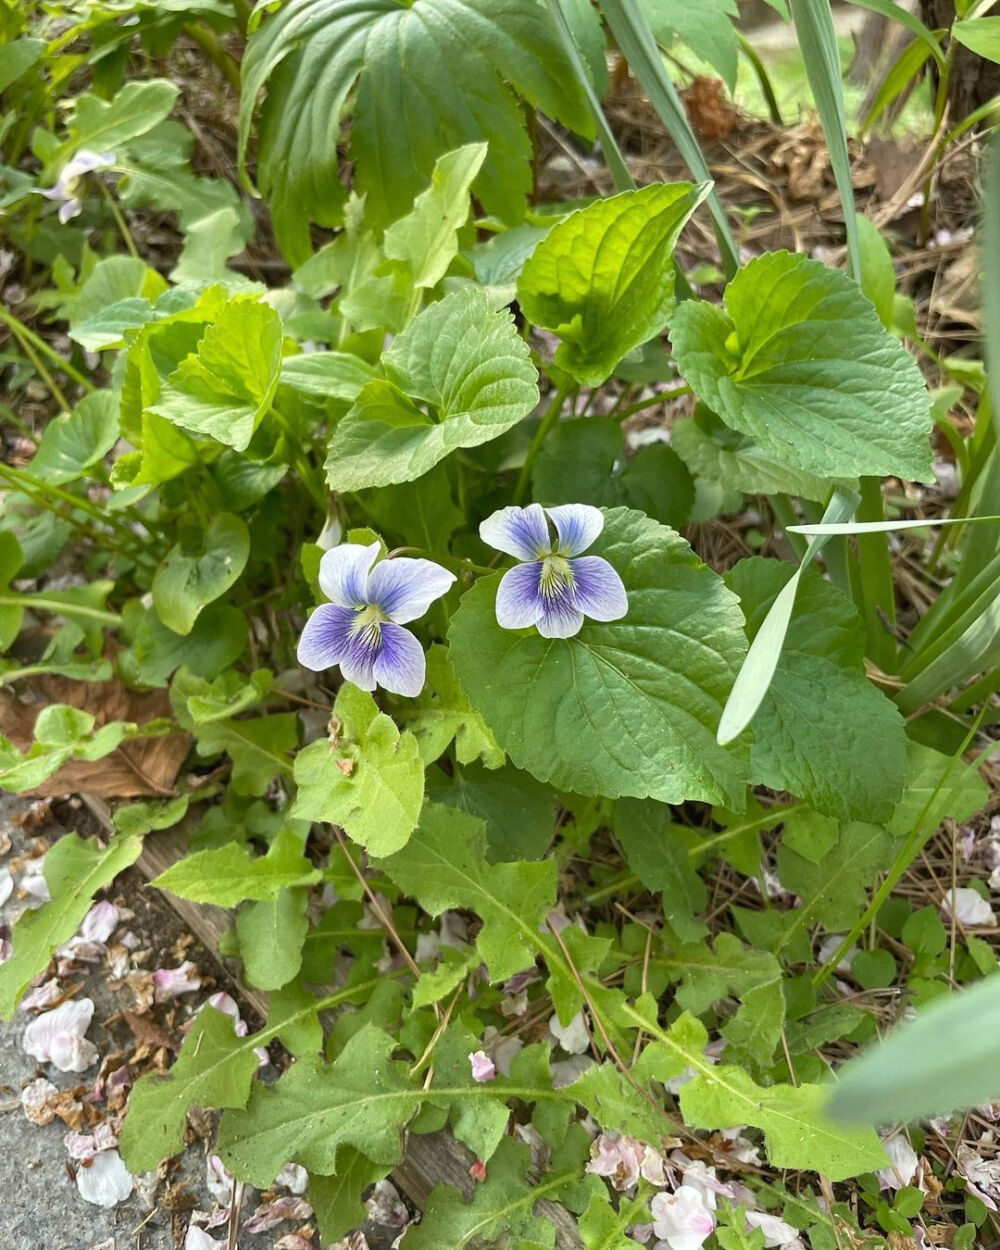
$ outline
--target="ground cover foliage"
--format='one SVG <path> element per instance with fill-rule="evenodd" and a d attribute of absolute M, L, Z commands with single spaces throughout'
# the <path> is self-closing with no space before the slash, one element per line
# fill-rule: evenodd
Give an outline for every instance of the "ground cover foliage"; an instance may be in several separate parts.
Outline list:
<path fill-rule="evenodd" d="M 141 1174 L 183 1148 L 192 1109 L 219 1110 L 217 1153 L 233 1177 L 264 1189 L 289 1162 L 304 1166 L 324 1245 L 357 1225 L 365 1192 L 442 1128 L 470 1152 L 472 1188 L 437 1187 L 401 1246 L 555 1245 L 556 1229 L 539 1198 L 563 1205 L 586 1248 L 875 1244 L 947 1224 L 956 1247 L 988 1239 L 995 1201 L 932 1149 L 923 1129 L 892 1135 L 909 1110 L 884 1066 L 829 1108 L 836 1065 L 904 1013 L 996 972 L 985 886 L 956 887 L 959 829 L 988 855 L 989 737 L 996 720 L 1000 482 L 995 399 L 976 344 L 943 355 L 923 340 L 879 229 L 855 215 L 835 45 L 825 4 L 791 4 L 847 223 L 842 266 L 791 250 L 742 251 L 657 46 L 701 56 L 732 86 L 740 37 L 723 0 L 695 24 L 684 5 L 580 0 L 288 0 L 283 5 L 95 0 L 79 7 L 0 5 L 4 225 L 31 313 L 5 311 L 11 431 L 0 532 L 0 784 L 9 791 L 122 795 L 110 842 L 64 838 L 45 861 L 51 900 L 18 922 L 0 980 L 4 1018 L 149 833 L 183 824 L 190 851 L 155 883 L 173 897 L 235 909 L 227 953 L 271 1003 L 264 1027 L 243 1037 L 211 1007 L 198 1015 L 172 1068 L 136 1083 L 120 1143 L 127 1167 Z M 622 50 L 689 167 L 690 177 L 636 187 L 600 104 Z M 234 111 L 231 176 L 204 168 L 169 56 L 191 46 Z M 1000 1095 L 960 1019 L 944 1053 L 928 1016 L 913 1068 L 935 1067 L 928 1115 Z M 581 154 L 597 139 L 616 191 L 574 202 L 540 195 L 533 164 L 542 124 Z M 944 89 L 957 47 L 998 60 L 996 19 L 966 4 L 951 35 L 901 17 Z M 894 890 L 944 830 L 954 852 L 945 897 Z M 712 559 L 703 538 L 753 510 L 740 558 Z M 715 228 L 697 281 L 676 260 L 694 221 Z M 952 513 L 928 492 L 943 445 L 957 469 Z M 983 255 L 1000 290 L 1000 218 L 988 196 Z M 277 1081 L 256 1080 L 262 1044 L 281 1060 Z M 935 138 L 966 143 L 984 114 Z M 167 242 L 142 246 L 151 219 Z"/>

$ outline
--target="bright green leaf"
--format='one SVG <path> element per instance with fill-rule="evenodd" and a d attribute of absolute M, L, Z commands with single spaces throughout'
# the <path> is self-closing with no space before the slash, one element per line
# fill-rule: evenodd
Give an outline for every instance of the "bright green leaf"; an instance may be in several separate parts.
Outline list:
<path fill-rule="evenodd" d="M 424 775 L 417 739 L 406 730 L 401 733 L 390 717 L 379 712 L 371 695 L 345 682 L 333 707 L 340 726 L 335 740 L 318 740 L 299 752 L 295 764 L 295 777 L 299 790 L 291 812 L 299 818 L 340 824 L 354 841 L 374 855 L 391 854 L 404 845 L 416 825 L 423 801 Z"/>
<path fill-rule="evenodd" d="M 300 838 L 286 828 L 281 831 L 264 856 L 254 856 L 248 847 L 233 843 L 225 847 L 187 855 L 155 879 L 152 884 L 179 897 L 230 908 L 243 900 L 270 900 L 287 887 L 311 885 L 320 879 L 321 874 L 304 854 Z"/>
<path fill-rule="evenodd" d="M 671 340 L 679 368 L 698 395 L 728 425 L 754 440 L 765 453 L 794 468 L 830 477 L 891 474 L 921 481 L 932 480 L 929 439 L 931 425 L 930 400 L 918 367 L 903 345 L 883 329 L 871 304 L 847 275 L 801 255 L 778 251 L 748 262 L 726 288 L 725 309 L 701 301 L 687 300 L 677 310 L 671 328 Z"/>
<path fill-rule="evenodd" d="M 674 247 L 681 229 L 708 193 L 708 185 L 655 184 L 638 191 L 627 191 L 579 210 L 550 229 L 523 268 L 518 283 L 518 299 L 526 317 L 535 325 L 553 331 L 563 340 L 555 356 L 555 363 L 589 386 L 604 382 L 624 356 L 664 328 L 674 307 Z"/>
<path fill-rule="evenodd" d="M 50 890 L 51 900 L 38 909 L 24 911 L 12 931 L 13 954 L 0 968 L 0 1017 L 9 1021 L 18 1000 L 32 978 L 44 970 L 54 949 L 73 936 L 91 905 L 94 894 L 137 860 L 143 846 L 137 837 L 116 837 L 103 849 L 96 839 L 85 841 L 74 834 L 65 834 L 46 854 L 43 871 Z"/>
<path fill-rule="evenodd" d="M 244 521 L 234 515 L 222 513 L 213 518 L 192 549 L 179 543 L 170 550 L 154 576 L 152 592 L 154 608 L 162 623 L 176 633 L 185 635 L 191 632 L 200 613 L 208 604 L 222 596 L 240 577 L 250 553 L 250 536 Z"/>
<path fill-rule="evenodd" d="M 842 819 L 883 820 L 889 817 L 900 795 L 906 763 L 906 740 L 903 720 L 892 702 L 869 681 L 864 670 L 865 632 L 856 611 L 846 596 L 809 567 L 800 580 L 794 611 L 773 679 L 752 722 L 756 738 L 750 753 L 753 781 L 798 795 L 818 812 Z M 727 576 L 727 584 L 740 595 L 751 642 L 775 598 L 794 573 L 792 564 L 755 558 L 738 563 Z"/>
<path fill-rule="evenodd" d="M 482 291 L 470 285 L 450 294 L 417 317 L 381 357 L 388 380 L 367 383 L 352 409 L 335 428 L 327 463 L 328 481 L 334 490 L 352 490 L 415 480 L 458 447 L 473 447 L 499 436 L 525 417 L 538 402 L 535 368 L 530 364 L 528 348 L 516 331 L 509 313 L 493 311 Z"/>

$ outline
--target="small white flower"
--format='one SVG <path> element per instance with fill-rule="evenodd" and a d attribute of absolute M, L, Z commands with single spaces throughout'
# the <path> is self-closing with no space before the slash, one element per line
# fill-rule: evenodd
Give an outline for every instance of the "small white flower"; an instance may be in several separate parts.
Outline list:
<path fill-rule="evenodd" d="M 22 1044 L 25 1051 L 40 1062 L 50 1062 L 61 1071 L 83 1072 L 98 1059 L 98 1050 L 84 1036 L 91 1022 L 94 1011 L 94 1002 L 87 997 L 68 1001 L 54 1010 L 43 1013 L 29 1023 L 23 1035 Z"/>
<path fill-rule="evenodd" d="M 565 1027 L 561 1025 L 556 1015 L 549 1020 L 548 1028 L 550 1033 L 559 1043 L 562 1049 L 568 1054 L 576 1055 L 581 1054 L 588 1050 L 590 1045 L 590 1037 L 581 1011 L 574 1016 Z"/>
<path fill-rule="evenodd" d="M 650 1207 L 654 1220 L 654 1233 L 660 1240 L 655 1250 L 698 1250 L 714 1230 L 716 1221 L 712 1212 L 706 1205 L 700 1193 L 692 1186 L 682 1184 L 675 1194 L 658 1193 L 652 1198 Z"/>
<path fill-rule="evenodd" d="M 918 1157 L 904 1133 L 898 1133 L 882 1143 L 890 1160 L 890 1165 L 877 1173 L 881 1189 L 896 1191 L 912 1184 L 916 1176 L 919 1163 Z"/>
<path fill-rule="evenodd" d="M 59 204 L 58 218 L 61 224 L 65 224 L 82 211 L 82 200 L 79 194 L 79 182 L 84 175 L 113 165 L 115 161 L 115 152 L 98 153 L 84 147 L 63 167 L 54 187 L 38 190 L 41 195 Z"/>
<path fill-rule="evenodd" d="M 952 913 L 959 924 L 969 927 L 994 926 L 995 917 L 988 901 L 975 890 L 967 887 L 953 890 L 942 900 L 941 909 L 945 919 L 951 919 Z"/>
<path fill-rule="evenodd" d="M 84 1200 L 100 1207 L 109 1208 L 128 1198 L 132 1192 L 134 1184 L 133 1178 L 126 1168 L 117 1150 L 108 1150 L 95 1155 L 89 1165 L 78 1167 L 76 1175 L 77 1187 Z"/>
<path fill-rule="evenodd" d="M 485 1083 L 493 1080 L 496 1075 L 495 1065 L 488 1055 L 482 1050 L 468 1053 L 468 1059 L 470 1063 L 472 1078 L 477 1083 Z"/>

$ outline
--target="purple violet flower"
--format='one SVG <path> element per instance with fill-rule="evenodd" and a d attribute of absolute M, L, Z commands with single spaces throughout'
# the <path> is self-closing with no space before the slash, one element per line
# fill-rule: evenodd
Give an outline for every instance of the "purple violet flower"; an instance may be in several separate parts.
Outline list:
<path fill-rule="evenodd" d="M 417 696 L 425 681 L 425 655 L 418 641 L 403 625 L 424 615 L 433 601 L 446 593 L 456 576 L 429 560 L 409 558 L 386 559 L 375 565 L 380 548 L 377 542 L 370 545 L 343 543 L 326 552 L 320 561 L 319 583 L 330 602 L 318 606 L 307 622 L 298 647 L 298 661 L 312 671 L 322 671 L 339 664 L 344 678 L 364 690 L 373 691 L 379 686 L 400 695 Z"/>
<path fill-rule="evenodd" d="M 485 543 L 524 562 L 506 572 L 498 589 L 496 604 L 497 621 L 503 629 L 520 629 L 535 625 L 540 635 L 549 638 L 568 638 L 579 632 L 586 616 L 602 622 L 623 618 L 628 608 L 626 592 L 618 572 L 602 557 L 580 555 L 596 540 L 604 526 L 604 515 L 598 508 L 583 504 L 570 504 L 544 509 L 536 503 L 524 508 L 512 506 L 500 509 L 480 524 L 480 535 Z"/>

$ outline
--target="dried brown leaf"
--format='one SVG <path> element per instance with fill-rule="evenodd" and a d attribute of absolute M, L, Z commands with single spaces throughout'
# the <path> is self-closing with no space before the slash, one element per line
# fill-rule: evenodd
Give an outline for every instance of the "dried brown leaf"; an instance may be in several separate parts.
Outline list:
<path fill-rule="evenodd" d="M 162 736 L 125 742 L 111 754 L 97 761 L 70 761 L 29 794 L 53 797 L 82 791 L 102 798 L 154 796 L 169 796 L 191 745 L 190 736 L 183 731 Z M 117 679 L 105 682 L 78 682 L 57 676 L 46 675 L 33 687 L 38 699 L 30 703 L 0 691 L 0 732 L 25 751 L 33 740 L 35 718 L 48 703 L 68 704 L 94 715 L 97 727 L 119 719 L 141 725 L 172 714 L 166 691 L 131 692 Z"/>

